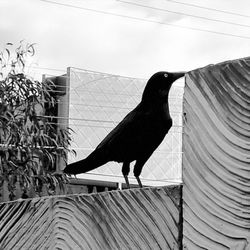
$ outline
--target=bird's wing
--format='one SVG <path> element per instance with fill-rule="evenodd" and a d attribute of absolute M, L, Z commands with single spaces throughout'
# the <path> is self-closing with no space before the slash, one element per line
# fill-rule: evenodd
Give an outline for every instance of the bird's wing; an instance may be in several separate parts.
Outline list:
<path fill-rule="evenodd" d="M 97 147 L 98 148 L 109 145 L 114 145 L 115 142 L 124 142 L 124 140 L 128 140 L 134 136 L 135 132 L 138 132 L 138 129 L 140 129 L 142 124 L 143 124 L 143 120 L 145 120 L 144 114 L 135 110 L 133 110 L 111 131 L 103 140 Z"/>
<path fill-rule="evenodd" d="M 104 150 L 110 156 L 110 160 L 124 161 L 125 160 L 135 160 L 139 152 L 143 151 L 147 151 L 148 147 L 152 148 L 154 143 L 152 141 L 155 137 L 155 133 L 158 134 L 157 128 L 157 124 L 154 120 L 154 114 L 150 112 L 145 112 L 139 105 L 124 118 L 104 139 L 97 147 L 97 149 Z"/>

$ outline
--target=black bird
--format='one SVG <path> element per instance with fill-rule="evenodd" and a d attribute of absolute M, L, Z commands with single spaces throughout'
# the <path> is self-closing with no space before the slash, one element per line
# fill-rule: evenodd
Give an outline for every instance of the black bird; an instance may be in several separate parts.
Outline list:
<path fill-rule="evenodd" d="M 130 164 L 132 161 L 136 161 L 134 168 L 134 175 L 136 178 L 140 187 L 142 187 L 142 185 L 139 177 L 143 167 L 146 162 L 165 137 L 172 125 L 172 120 L 169 111 L 168 99 L 169 91 L 173 82 L 179 78 L 184 76 L 184 72 L 171 73 L 162 71 L 161 72 L 155 73 L 148 81 L 144 90 L 141 101 L 136 108 L 129 113 L 103 140 L 90 155 L 86 158 L 77 162 L 67 165 L 63 172 L 70 174 L 78 174 L 87 172 L 96 168 L 110 161 L 123 162 L 122 170 L 128 189 L 129 187 L 128 175 L 130 171 Z"/>

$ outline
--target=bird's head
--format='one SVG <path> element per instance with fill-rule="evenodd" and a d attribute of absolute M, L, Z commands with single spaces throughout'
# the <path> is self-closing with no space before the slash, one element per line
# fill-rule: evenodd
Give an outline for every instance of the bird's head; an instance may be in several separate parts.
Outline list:
<path fill-rule="evenodd" d="M 171 87 L 173 82 L 182 77 L 185 75 L 185 72 L 178 72 L 172 73 L 164 71 L 160 71 L 151 76 L 147 83 L 142 96 L 142 101 L 166 100 L 167 100 L 169 91 Z"/>

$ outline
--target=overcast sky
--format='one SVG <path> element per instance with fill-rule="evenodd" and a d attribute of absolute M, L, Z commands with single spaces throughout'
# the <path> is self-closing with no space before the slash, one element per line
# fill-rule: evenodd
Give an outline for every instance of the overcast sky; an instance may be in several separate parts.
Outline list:
<path fill-rule="evenodd" d="M 190 70 L 231 59 L 250 56 L 250 0 L 181 0 L 177 1 L 163 0 L 127 0 L 127 2 L 115 0 L 53 0 L 49 1 L 35 0 L 0 0 L 0 45 L 2 50 L 5 43 L 10 42 L 17 44 L 23 39 L 30 43 L 36 43 L 36 56 L 35 61 L 38 67 L 66 70 L 68 66 L 126 76 L 147 78 L 156 71 L 163 70 L 173 71 Z M 49 71 L 44 69 L 44 73 L 52 73 Z"/>

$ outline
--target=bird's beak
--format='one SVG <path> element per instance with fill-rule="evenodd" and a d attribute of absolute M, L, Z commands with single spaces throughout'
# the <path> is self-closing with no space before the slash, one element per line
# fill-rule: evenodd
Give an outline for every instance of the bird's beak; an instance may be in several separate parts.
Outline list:
<path fill-rule="evenodd" d="M 182 71 L 183 72 L 177 72 L 173 73 L 174 77 L 174 81 L 184 76 L 186 72 Z"/>

